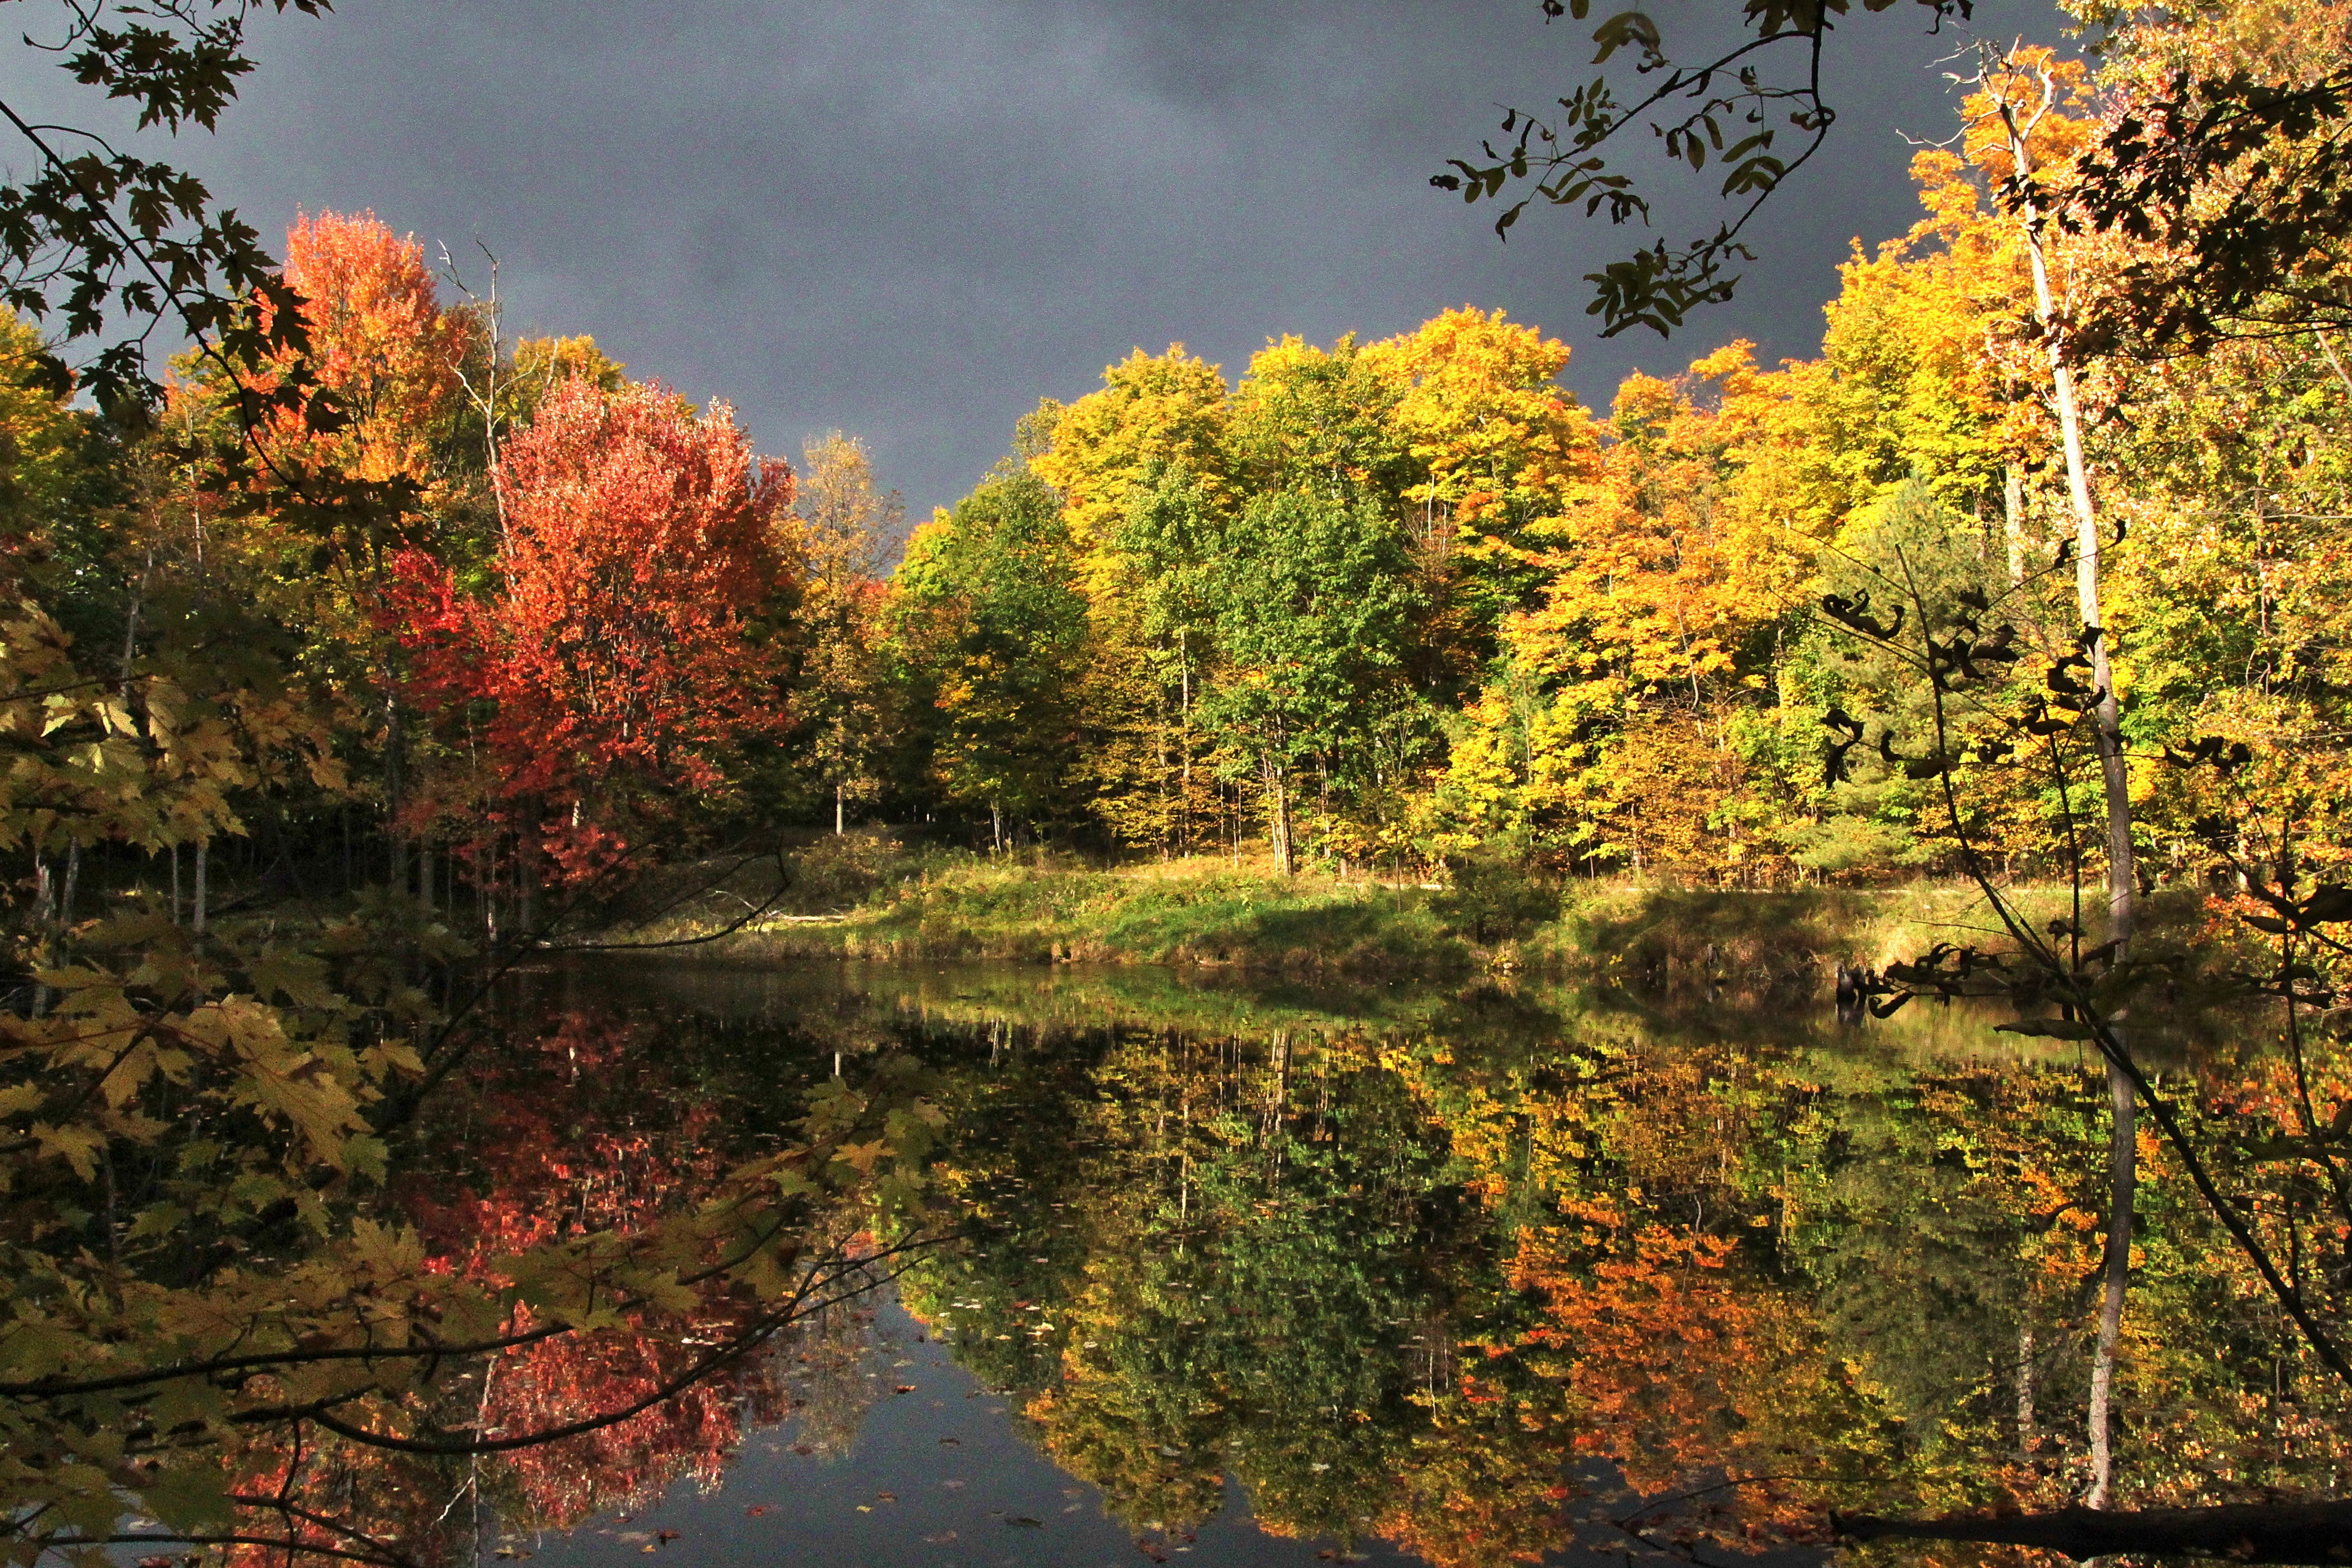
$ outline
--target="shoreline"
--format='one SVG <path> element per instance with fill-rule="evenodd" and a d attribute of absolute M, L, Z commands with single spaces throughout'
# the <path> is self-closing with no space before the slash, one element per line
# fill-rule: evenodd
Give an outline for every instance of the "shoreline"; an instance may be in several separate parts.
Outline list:
<path fill-rule="evenodd" d="M 1764 989 L 1825 988 L 1839 961 L 1882 967 L 1943 944 L 2008 948 L 1974 886 L 1919 883 L 1882 888 L 1727 890 L 1552 880 L 1507 867 L 1480 866 L 1448 887 L 1235 869 L 1221 859 L 1112 867 L 899 851 L 876 840 L 806 851 L 772 915 L 703 948 L 711 956 L 908 961 L 946 959 L 1225 969 L 1302 977 L 1452 979 L 1513 973 L 1654 985 L 1690 982 Z M 2206 898 L 2191 890 L 2160 890 L 2147 900 L 2143 944 L 2185 953 L 2222 947 Z M 2074 900 L 2063 884 L 2006 890 L 2038 925 L 2067 912 Z M 667 927 L 667 936 L 698 934 L 691 914 Z"/>

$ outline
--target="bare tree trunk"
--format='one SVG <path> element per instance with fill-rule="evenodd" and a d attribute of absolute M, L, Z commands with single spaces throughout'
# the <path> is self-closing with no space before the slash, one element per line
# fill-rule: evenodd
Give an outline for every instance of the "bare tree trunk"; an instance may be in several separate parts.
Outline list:
<path fill-rule="evenodd" d="M 845 785 L 837 782 L 835 791 L 835 837 L 845 836 Z"/>
<path fill-rule="evenodd" d="M 2049 367 L 2053 405 L 2058 415 L 2071 503 L 2076 521 L 2076 581 L 2079 611 L 2097 694 L 2094 727 L 2100 758 L 2109 838 L 2110 939 L 2127 946 L 2134 923 L 2136 887 L 2128 779 L 2120 743 L 2119 716 L 2100 603 L 2100 540 L 2083 444 L 2080 402 L 2070 361 L 2065 329 L 2055 303 L 2042 235 L 2043 218 L 2029 196 L 2020 213 Z M 2023 174 L 2032 171 L 2026 138 L 2051 103 L 2055 89 L 2044 72 L 2042 107 L 2021 125 L 2012 104 L 2000 101 L 2014 166 Z"/>
<path fill-rule="evenodd" d="M 1286 878 L 1294 870 L 1291 839 L 1289 801 L 1282 771 L 1269 758 L 1261 764 L 1266 797 L 1270 841 L 1279 873 Z"/>
<path fill-rule="evenodd" d="M 519 939 L 530 941 L 535 925 L 539 862 L 539 807 L 535 801 L 525 801 L 525 824 L 519 833 L 516 851 L 516 875 L 518 893 L 519 917 L 516 934 Z"/>
<path fill-rule="evenodd" d="M 1192 846 L 1191 835 L 1191 813 L 1192 777 L 1192 744 L 1190 717 L 1192 688 L 1187 631 L 1179 629 L 1179 646 L 1181 690 L 1180 731 L 1181 779 L 1179 797 L 1177 841 L 1179 853 L 1189 853 Z"/>
<path fill-rule="evenodd" d="M 2115 1364 L 2128 1282 L 2136 1181 L 2136 1112 L 2133 1083 L 2112 1063 L 2107 1071 L 2111 1106 L 2111 1182 L 2110 1210 L 2103 1264 L 2103 1285 L 2090 1396 L 2090 1448 L 2092 1485 L 2084 1500 L 2093 1510 L 2106 1507 L 2112 1486 L 2111 1409 Z"/>
<path fill-rule="evenodd" d="M 2003 489 L 2004 528 L 2009 578 L 2013 586 L 2023 584 L 2025 575 L 2024 485 L 2021 465 L 2012 462 L 2006 466 Z"/>
<path fill-rule="evenodd" d="M 2348 393 L 2352 393 L 2352 373 L 2348 371 L 2325 331 L 2321 330 L 2315 334 L 2327 362 Z"/>
<path fill-rule="evenodd" d="M 205 933 L 207 922 L 208 882 L 208 836 L 199 836 L 195 843 L 191 926 L 194 934 L 200 936 Z"/>
<path fill-rule="evenodd" d="M 2034 1394 L 2034 1364 L 2035 1344 L 2032 1323 L 2021 1310 L 2018 1345 L 2018 1363 L 2014 1375 L 2019 1458 L 2030 1461 L 2037 1440 Z"/>
<path fill-rule="evenodd" d="M 2119 960 L 2126 956 L 2134 933 L 2137 892 L 2128 777 L 2120 740 L 2119 716 L 2099 597 L 2100 539 L 2083 444 L 2081 413 L 2063 319 L 2055 304 L 2039 208 L 2029 193 L 2019 213 L 2031 267 L 2076 527 L 2076 585 L 2084 650 L 2090 660 L 2096 697 L 2093 723 L 2101 768 L 2108 840 L 2109 938 Z M 2115 1358 L 2128 1279 L 2128 1256 L 2136 1170 L 2136 1104 L 2132 1083 L 2120 1064 L 2107 1063 L 2111 1107 L 2111 1200 L 2102 1296 L 2088 1416 L 2093 1474 L 2086 1502 L 2103 1508 L 2112 1490 L 2112 1457 L 2109 1432 Z M 2054 101 L 2055 84 L 2045 70 L 2040 73 L 2041 104 L 2021 124 L 2014 104 L 1997 95 L 2014 168 L 2021 176 L 2032 172 L 2029 134 Z"/>

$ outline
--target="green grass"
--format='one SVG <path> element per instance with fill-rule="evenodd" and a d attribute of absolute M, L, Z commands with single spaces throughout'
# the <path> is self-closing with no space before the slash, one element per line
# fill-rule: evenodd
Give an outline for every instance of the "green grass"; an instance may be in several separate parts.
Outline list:
<path fill-rule="evenodd" d="M 1265 865 L 1209 858 L 1107 869 L 1060 857 L 996 858 L 958 852 L 903 851 L 884 841 L 855 839 L 818 843 L 802 854 L 780 915 L 726 940 L 723 950 L 735 955 L 886 960 L 976 959 L 1216 968 L 1377 982 L 1528 973 L 1653 986 L 1696 983 L 1759 988 L 1817 987 L 1840 959 L 1882 967 L 1942 942 L 1990 948 L 2006 946 L 1975 889 L 1960 885 L 1745 892 L 1520 879 L 1490 867 L 1462 887 L 1401 886 L 1309 873 L 1283 879 Z M 2184 943 L 2203 915 L 2198 899 L 2159 895 L 2147 909 L 2149 939 Z M 2019 889 L 2013 899 L 2039 925 L 2070 907 L 2063 889 Z"/>
<path fill-rule="evenodd" d="M 1205 864 L 1112 871 L 934 855 L 877 867 L 872 885 L 834 919 L 793 918 L 770 922 L 730 942 L 732 950 L 859 958 L 967 958 L 1234 967 L 1299 973 L 1366 974 L 1386 969 L 1423 976 L 1466 973 L 1479 966 L 1479 954 L 1442 918 L 1439 897 L 1419 888 L 1398 889 L 1307 876 L 1285 879 Z"/>

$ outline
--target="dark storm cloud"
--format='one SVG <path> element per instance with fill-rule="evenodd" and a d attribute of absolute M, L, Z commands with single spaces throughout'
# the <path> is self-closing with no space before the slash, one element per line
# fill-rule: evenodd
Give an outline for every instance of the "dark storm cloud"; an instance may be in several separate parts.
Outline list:
<path fill-rule="evenodd" d="M 1003 447 L 1013 420 L 1043 395 L 1076 397 L 1128 349 L 1182 340 L 1235 373 L 1268 335 L 1391 334 L 1452 303 L 1502 306 L 1574 344 L 1570 383 L 1597 403 L 1628 367 L 1669 371 L 1731 335 L 1753 337 L 1768 357 L 1810 351 L 1849 235 L 1883 238 L 1912 221 L 1902 131 L 1943 135 L 1951 111 L 1930 62 L 1953 47 L 1899 12 L 1851 22 L 1834 51 L 1843 120 L 1830 153 L 1778 200 L 1740 304 L 1698 321 L 1685 340 L 1591 339 L 1580 275 L 1625 247 L 1626 235 L 1537 213 L 1502 246 L 1487 227 L 1492 214 L 1431 191 L 1426 176 L 1493 128 L 1496 101 L 1545 102 L 1588 73 L 1582 31 L 1543 26 L 1535 0 L 1459 5 L 1073 0 L 848 6 L 774 0 L 349 0 L 329 19 L 275 21 L 259 31 L 261 67 L 215 142 L 182 151 L 267 233 L 302 207 L 373 208 L 387 222 L 463 254 L 478 235 L 499 254 L 516 323 L 536 331 L 592 332 L 609 351 L 696 398 L 728 397 L 765 447 L 794 454 L 804 434 L 834 425 L 864 434 L 918 511 L 959 495 Z M 1670 239 L 1710 224 L 1712 208 L 1688 199 L 1662 212 Z M 1714 0 L 1658 10 L 1669 32 L 1728 13 Z"/>

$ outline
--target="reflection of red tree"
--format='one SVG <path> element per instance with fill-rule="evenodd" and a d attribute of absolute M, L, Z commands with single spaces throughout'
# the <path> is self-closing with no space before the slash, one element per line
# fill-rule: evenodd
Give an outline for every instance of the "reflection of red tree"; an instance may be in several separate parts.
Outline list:
<path fill-rule="evenodd" d="M 475 1188 L 454 1197 L 418 1186 L 402 1194 L 429 1248 L 447 1268 L 479 1275 L 494 1275 L 502 1258 L 551 1240 L 598 1231 L 641 1232 L 708 1187 L 726 1166 L 711 1103 L 668 1080 L 656 1063 L 651 1030 L 571 1013 L 518 1056 L 475 1075 L 475 1129 L 466 1150 Z M 604 1507 L 635 1501 L 686 1475 L 714 1481 L 742 1434 L 746 1415 L 774 1420 L 786 1403 L 766 1376 L 714 1377 L 611 1427 L 505 1458 L 525 1509 L 540 1523 L 568 1525 Z M 682 1373 L 704 1349 L 739 1327 L 735 1302 L 716 1294 L 680 1311 L 631 1313 L 627 1329 L 559 1336 L 496 1357 L 481 1414 L 493 1437 L 551 1429 L 632 1405 Z"/>
<path fill-rule="evenodd" d="M 508 1259 L 531 1247 L 600 1231 L 643 1236 L 709 1189 L 741 1152 L 728 1147 L 719 1109 L 668 1071 L 652 1029 L 574 1014 L 477 1066 L 440 1119 L 419 1131 L 430 1158 L 405 1165 L 392 1194 L 425 1244 L 429 1267 L 480 1280 L 498 1281 Z M 474 1558 L 476 1512 L 507 1528 L 565 1527 L 604 1509 L 630 1506 L 685 1478 L 713 1483 L 751 1426 L 781 1420 L 792 1406 L 773 1356 L 753 1356 L 607 1427 L 486 1458 L 425 1458 L 352 1444 L 307 1428 L 299 1450 L 274 1433 L 235 1460 L 233 1491 L 249 1504 L 241 1530 L 318 1548 L 372 1550 L 368 1541 L 391 1543 L 404 1559 L 430 1565 Z M 451 1367 L 432 1396 L 429 1427 L 479 1429 L 494 1439 L 549 1430 L 631 1406 L 677 1379 L 742 1327 L 750 1302 L 714 1284 L 686 1300 L 625 1314 L 622 1326 L 555 1337 Z M 284 1547 L 239 1546 L 229 1561 L 278 1568 Z M 267 1505 L 282 1496 L 311 1516 L 289 1515 Z M 532 1326 L 526 1308 L 507 1328 Z"/>
<path fill-rule="evenodd" d="M 471 1275 L 491 1272 L 499 1258 L 561 1237 L 648 1225 L 712 1183 L 728 1163 L 712 1135 L 719 1112 L 705 1100 L 683 1093 L 653 1068 L 645 1029 L 571 1013 L 545 1036 L 517 1048 L 512 1060 L 474 1073 L 467 1124 L 447 1147 L 458 1168 L 413 1172 L 395 1189 L 399 1201 L 441 1266 Z"/>
<path fill-rule="evenodd" d="M 636 1506 L 677 1480 L 690 1477 L 705 1489 L 715 1486 L 749 1427 L 780 1421 L 791 1407 L 771 1358 L 762 1357 L 690 1388 L 618 1424 L 559 1442 L 518 1451 L 508 1458 L 523 1503 L 537 1523 L 566 1527 L 606 1508 Z M 492 1434 L 553 1427 L 631 1404 L 683 1371 L 706 1343 L 735 1326 L 714 1314 L 694 1313 L 638 1322 L 630 1331 L 553 1339 L 499 1357 L 485 1407 Z"/>

